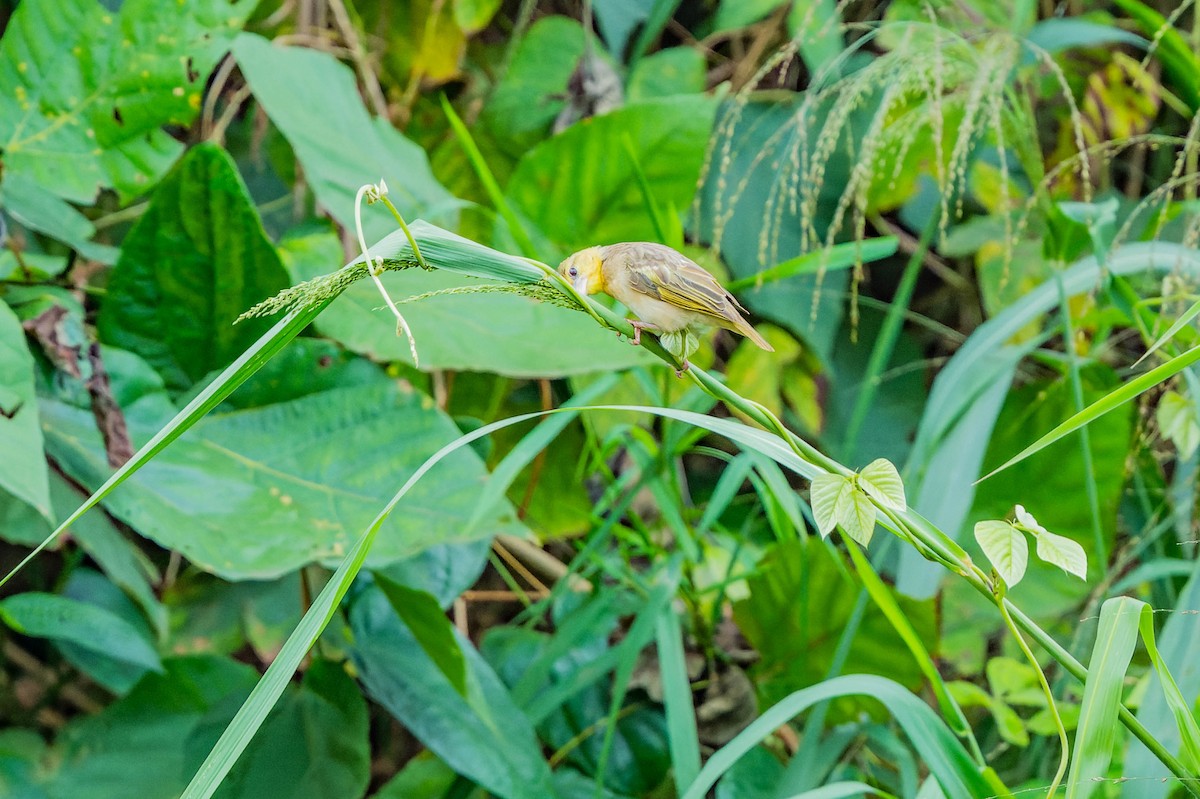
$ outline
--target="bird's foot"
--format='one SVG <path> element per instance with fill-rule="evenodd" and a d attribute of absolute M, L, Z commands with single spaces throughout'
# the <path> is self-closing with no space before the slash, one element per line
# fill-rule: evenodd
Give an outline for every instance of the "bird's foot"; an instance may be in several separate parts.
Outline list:
<path fill-rule="evenodd" d="M 676 377 L 682 379 L 684 375 L 690 368 L 690 363 L 685 357 L 679 369 L 675 370 Z"/>
<path fill-rule="evenodd" d="M 640 345 L 641 334 L 643 330 L 648 330 L 655 333 L 659 332 L 658 326 L 635 320 L 629 320 L 634 330 L 634 335 L 629 343 L 635 346 Z"/>

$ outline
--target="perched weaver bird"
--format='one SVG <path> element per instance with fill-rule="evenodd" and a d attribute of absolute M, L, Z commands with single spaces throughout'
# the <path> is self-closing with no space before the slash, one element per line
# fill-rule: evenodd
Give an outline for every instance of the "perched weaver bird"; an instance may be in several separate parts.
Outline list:
<path fill-rule="evenodd" d="M 630 320 L 635 332 L 632 343 L 639 344 L 642 330 L 659 334 L 663 347 L 682 359 L 682 371 L 689 367 L 687 359 L 697 344 L 697 333 L 714 325 L 743 334 L 764 350 L 773 351 L 773 347 L 743 318 L 741 305 L 710 273 L 688 258 L 668 246 L 644 241 L 586 248 L 568 257 L 557 271 L 570 281 L 580 294 L 607 293 L 627 306 L 639 319 Z"/>

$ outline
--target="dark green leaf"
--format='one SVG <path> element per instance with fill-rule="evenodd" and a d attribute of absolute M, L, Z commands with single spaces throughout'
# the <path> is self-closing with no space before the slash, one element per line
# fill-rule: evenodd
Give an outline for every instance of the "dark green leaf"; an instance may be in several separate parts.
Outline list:
<path fill-rule="evenodd" d="M 352 71 L 330 54 L 307 48 L 277 46 L 257 35 L 243 34 L 234 42 L 233 53 L 258 101 L 292 146 L 318 202 L 342 225 L 354 231 L 354 199 L 360 186 L 386 180 L 391 199 L 406 219 L 443 217 L 453 213 L 459 204 L 433 176 L 423 150 L 396 130 L 387 120 L 371 117 L 362 103 Z M 395 228 L 394 220 L 381 205 L 362 213 L 367 242 L 373 242 Z"/>
<path fill-rule="evenodd" d="M 0 421 L 0 450 L 8 456 L 0 459 L 0 490 L 9 494 L 11 498 L 0 497 L 0 506 L 9 505 L 14 500 L 31 506 L 47 521 L 54 519 L 50 505 L 48 472 L 43 453 L 43 441 L 34 389 L 34 361 L 26 343 L 21 323 L 7 304 L 0 302 Z"/>
<path fill-rule="evenodd" d="M 15 631 L 26 635 L 70 642 L 148 670 L 160 671 L 162 666 L 158 656 L 150 642 L 126 621 L 108 611 L 96 606 L 53 594 L 38 592 L 25 592 L 0 601 L 0 619 Z"/>
<path fill-rule="evenodd" d="M 215 145 L 202 144 L 190 151 L 158 188 L 150 205 L 127 238 L 98 321 L 102 340 L 142 354 L 176 390 L 231 362 L 271 326 L 265 319 L 233 324 L 243 310 L 288 286 L 287 276 L 249 198 L 231 157 Z"/>
<path fill-rule="evenodd" d="M 460 695 L 465 698 L 467 694 L 465 658 L 450 623 L 437 600 L 430 593 L 408 587 L 391 579 L 381 572 L 376 572 L 374 576 L 378 586 L 426 654 Z"/>

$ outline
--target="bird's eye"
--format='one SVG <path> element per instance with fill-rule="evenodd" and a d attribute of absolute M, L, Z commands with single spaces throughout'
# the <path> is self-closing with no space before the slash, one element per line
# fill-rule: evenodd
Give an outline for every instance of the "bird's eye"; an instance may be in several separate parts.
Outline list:
<path fill-rule="evenodd" d="M 569 276 L 573 278 L 577 276 L 578 272 L 577 268 L 572 266 L 568 270 Z"/>

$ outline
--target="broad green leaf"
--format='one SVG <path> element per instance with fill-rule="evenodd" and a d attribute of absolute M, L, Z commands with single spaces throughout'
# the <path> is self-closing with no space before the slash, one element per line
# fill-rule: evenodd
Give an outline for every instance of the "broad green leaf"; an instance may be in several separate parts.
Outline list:
<path fill-rule="evenodd" d="M 354 199 L 360 186 L 384 179 L 390 191 L 389 197 L 406 219 L 443 217 L 452 214 L 459 204 L 433 176 L 424 151 L 382 119 L 371 117 L 362 103 L 352 70 L 338 61 L 333 55 L 309 48 L 280 47 L 255 34 L 243 34 L 234 42 L 233 54 L 259 103 L 292 146 L 316 199 L 342 226 L 354 231 Z M 362 213 L 368 243 L 395 229 L 395 221 L 380 205 Z"/>
<path fill-rule="evenodd" d="M 1136 643 L 1141 602 L 1127 597 L 1116 597 L 1106 601 L 1102 606 L 1082 701 L 1080 717 L 1073 748 L 1073 758 L 1067 782 L 1067 799 L 1087 799 L 1107 776 L 1114 748 L 1117 728 L 1117 710 L 1121 700 L 1126 672 Z"/>
<path fill-rule="evenodd" d="M 73 570 L 60 592 L 63 597 L 107 612 L 120 619 L 136 632 L 141 641 L 134 645 L 141 647 L 163 641 L 164 636 L 158 635 L 138 606 L 114 583 L 98 572 L 86 567 Z M 102 649 L 87 646 L 68 640 L 54 640 L 54 646 L 70 664 L 117 696 L 123 696 L 150 671 L 144 664 L 130 662 L 116 647 L 116 642 Z M 165 626 L 165 607 L 157 605 L 158 615 Z"/>
<path fill-rule="evenodd" d="M 810 501 L 815 521 L 822 536 L 826 537 L 836 528 L 850 500 L 850 496 L 855 490 L 852 482 L 846 477 L 829 473 L 821 473 L 812 479 Z"/>
<path fill-rule="evenodd" d="M 25 635 L 67 641 L 152 671 L 160 671 L 163 667 L 151 643 L 125 620 L 102 608 L 54 594 L 35 592 L 25 592 L 0 601 L 0 619 L 13 630 Z"/>
<path fill-rule="evenodd" d="M 630 103 L 682 94 L 699 94 L 705 90 L 706 70 L 706 61 L 702 52 L 692 47 L 679 46 L 664 49 L 639 60 L 630 72 L 627 85 L 627 93 Z"/>
<path fill-rule="evenodd" d="M 138 353 L 153 365 L 174 389 L 183 389 L 212 370 L 225 366 L 250 346 L 271 326 L 265 319 L 233 322 L 249 307 L 288 286 L 287 276 L 229 155 L 214 144 L 201 144 L 191 150 L 160 185 L 148 207 L 126 239 L 99 318 L 100 335 L 104 341 Z"/>
<path fill-rule="evenodd" d="M 113 799 L 132 795 L 154 799 L 177 797 L 214 737 L 255 683 L 254 669 L 225 658 L 207 656 L 167 659 L 165 673 L 148 675 L 128 695 L 96 715 L 76 718 L 60 733 L 51 750 L 59 765 L 48 781 L 50 795 L 64 799 Z M 332 795 L 355 796 L 365 791 L 369 775 L 366 703 L 340 664 L 316 659 L 307 671 L 302 684 L 290 687 L 263 731 L 251 745 L 244 761 L 228 777 L 221 795 L 228 797 L 249 797 L 275 793 L 306 799 Z"/>
<path fill-rule="evenodd" d="M 377 585 L 425 653 L 458 693 L 465 698 L 467 694 L 465 658 L 448 619 L 436 599 L 430 594 L 422 590 L 410 588 L 390 578 L 381 571 L 374 574 Z"/>
<path fill-rule="evenodd" d="M 416 340 L 421 369 L 489 372 L 516 377 L 558 377 L 603 369 L 614 371 L 656 361 L 645 349 L 632 347 L 598 325 L 585 314 L 539 302 L 531 298 L 503 293 L 460 293 L 428 297 L 399 306 Z M 345 290 L 316 321 L 317 329 L 352 350 L 376 360 L 413 362 L 407 339 L 397 335 L 395 318 L 384 306 L 376 286 L 369 281 L 359 281 Z M 395 301 L 435 291 L 458 288 L 469 290 L 478 281 L 443 271 L 407 270 L 385 274 L 381 280 Z M 305 265 L 295 264 L 297 281 L 330 271 L 327 265 L 302 273 Z"/>
<path fill-rule="evenodd" d="M 887 460 L 881 458 L 873 461 L 861 470 L 858 475 L 859 486 L 871 497 L 886 507 L 900 512 L 907 508 L 903 483 L 895 466 Z"/>
<path fill-rule="evenodd" d="M 368 706 L 358 685 L 347 673 L 346 664 L 318 658 L 305 670 L 302 683 L 286 693 L 240 761 L 223 782 L 220 795 L 234 797 L 288 796 L 297 799 L 321 799 L 334 796 L 360 796 L 366 791 L 370 778 L 370 758 Z M 209 722 L 205 731 L 210 733 L 216 728 Z"/>
<path fill-rule="evenodd" d="M 164 5 L 153 0 L 130 0 L 116 12 L 94 0 L 49 0 L 21 5 L 9 20 L 0 47 L 0 84 L 8 88 L 0 94 L 0 150 L 4 151 L 5 173 L 22 174 L 63 199 L 90 205 L 101 188 L 113 187 L 125 198 L 142 194 L 157 181 L 184 148 L 162 129 L 165 124 L 188 125 L 197 117 L 207 77 L 253 8 L 253 3 L 210 0 Z"/>
<path fill-rule="evenodd" d="M 1082 546 L 1072 539 L 1043 530 L 1036 535 L 1036 546 L 1038 557 L 1044 561 L 1057 566 L 1067 572 L 1073 574 L 1086 581 L 1087 577 L 1087 558 Z"/>
<path fill-rule="evenodd" d="M 21 322 L 7 304 L 0 302 L 0 419 L 0 448 L 7 456 L 0 459 L 0 491 L 8 493 L 9 499 L 0 495 L 0 507 L 14 501 L 31 507 L 47 521 L 54 519 L 50 504 L 48 471 L 43 452 L 43 440 L 34 388 L 34 360 L 27 346 Z"/>
<path fill-rule="evenodd" d="M 0 203 L 10 215 L 26 228 L 45 234 L 68 245 L 85 257 L 107 264 L 115 263 L 119 253 L 118 248 L 89 241 L 95 233 L 95 228 L 89 219 L 48 188 L 41 185 L 29 174 L 17 172 L 5 176 L 0 186 Z M 29 258 L 32 253 L 22 253 L 23 260 Z"/>
<path fill-rule="evenodd" d="M 350 610 L 350 625 L 355 639 L 350 654 L 368 694 L 377 701 L 448 765 L 489 791 L 507 799 L 552 797 L 549 772 L 532 727 L 493 672 L 468 641 L 456 635 L 465 658 L 467 694 L 462 696 L 399 619 L 385 597 L 377 590 L 367 589 L 355 598 Z"/>
<path fill-rule="evenodd" d="M 1200 444 L 1200 426 L 1195 405 L 1176 391 L 1167 391 L 1160 399 L 1156 411 L 1156 417 L 1162 436 L 1174 444 L 1181 459 L 1190 458 Z"/>
<path fill-rule="evenodd" d="M 691 203 L 713 121 L 716 101 L 703 95 L 688 95 L 637 103 L 574 125 L 561 134 L 531 148 L 520 160 L 505 191 L 515 210 L 527 219 L 536 220 L 540 230 L 566 253 L 602 242 L 654 240 L 655 232 L 652 218 L 647 213 L 634 165 L 626 152 L 622 137 L 627 135 L 634 146 L 655 199 L 663 207 L 687 208 Z"/>
<path fill-rule="evenodd" d="M 1014 586 L 1020 582 L 1026 570 L 1028 559 L 1028 545 L 1023 533 L 1005 521 L 988 520 L 977 523 L 974 528 L 975 538 L 988 559 L 1008 587 Z"/>
<path fill-rule="evenodd" d="M 692 689 L 688 675 L 679 619 L 673 607 L 666 605 L 659 614 L 656 627 L 656 643 L 673 766 L 676 783 L 680 785 L 690 784 L 700 769 L 701 762 Z"/>
<path fill-rule="evenodd" d="M 192 435 L 160 455 L 105 503 L 111 513 L 164 547 L 181 551 L 190 561 L 231 579 L 268 578 L 286 573 L 310 562 L 339 560 L 398 484 L 429 455 L 458 435 L 458 428 L 424 396 L 379 376 L 371 384 L 318 392 L 279 403 L 209 417 L 198 424 Z M 487 537 L 501 531 L 522 532 L 507 504 L 498 505 L 472 533 L 465 529 L 487 474 L 477 456 L 466 449 L 451 456 L 446 471 L 422 482 L 387 528 L 371 558 L 372 566 L 384 565 L 442 543 Z M 97 486 L 110 472 L 90 412 L 48 399 L 42 407 L 50 426 L 50 448 L 69 475 L 86 485 Z M 154 395 L 125 410 L 134 443 L 145 441 L 163 424 L 159 413 L 138 413 Z M 254 547 L 243 545 L 251 535 Z"/>
<path fill-rule="evenodd" d="M 503 151 L 514 158 L 519 157 L 547 136 L 554 119 L 564 107 L 568 81 L 584 52 L 584 32 L 579 23 L 565 16 L 549 15 L 538 20 L 529 28 L 516 46 L 511 63 L 482 110 L 479 121 Z"/>

